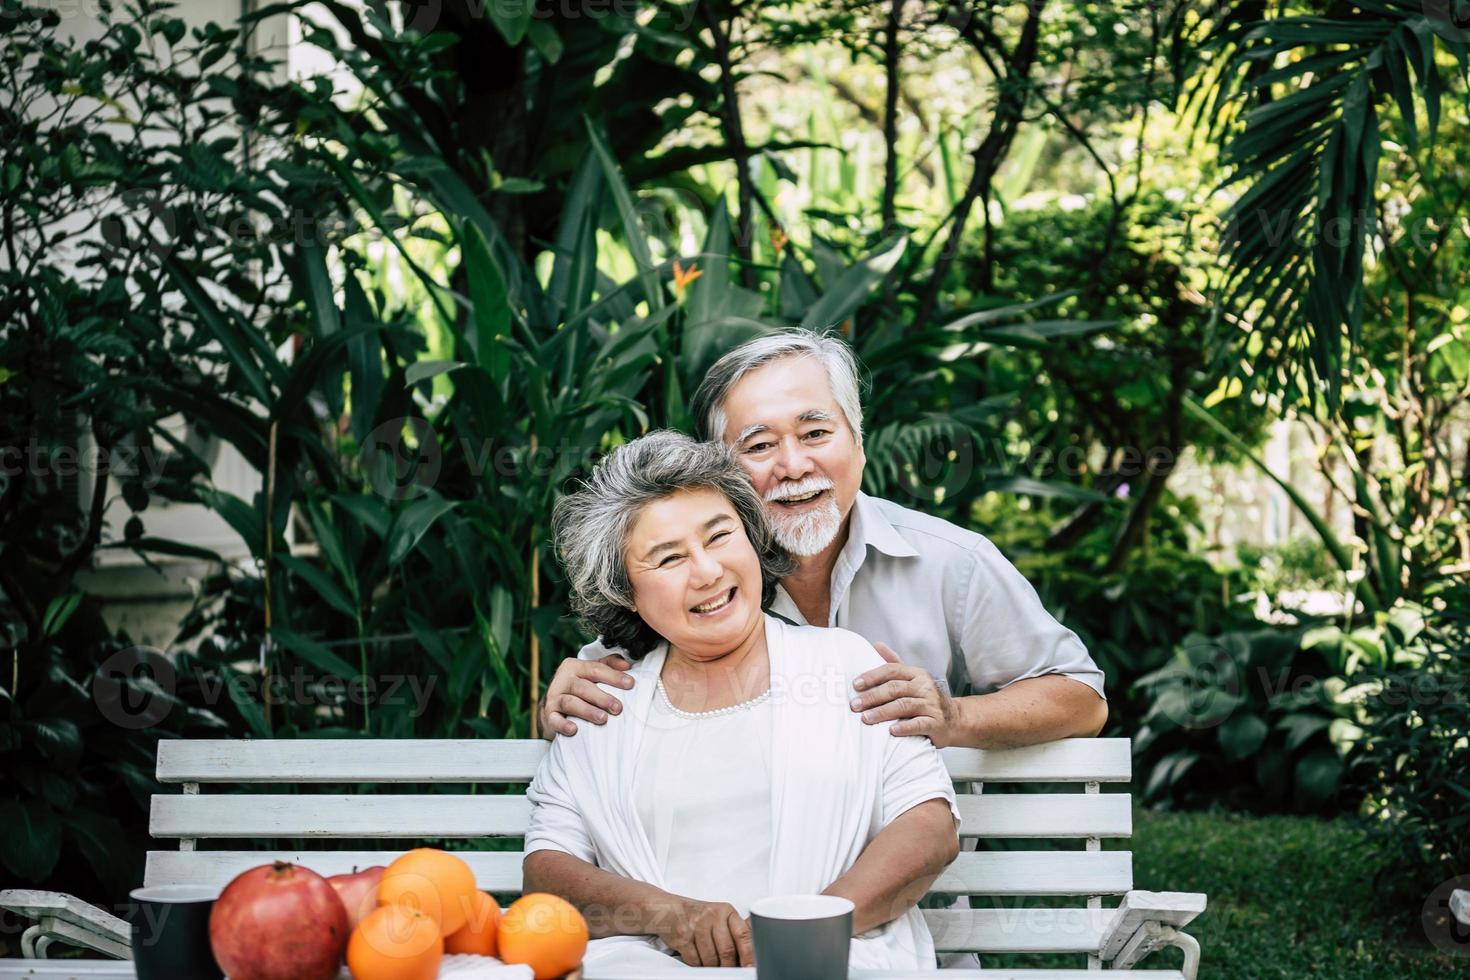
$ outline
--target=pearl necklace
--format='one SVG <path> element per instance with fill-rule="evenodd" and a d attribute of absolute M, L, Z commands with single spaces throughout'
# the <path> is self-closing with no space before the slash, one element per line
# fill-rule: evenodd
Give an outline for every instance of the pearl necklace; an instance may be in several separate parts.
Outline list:
<path fill-rule="evenodd" d="M 769 699 L 771 692 L 770 688 L 753 698 L 742 703 L 711 710 L 699 712 L 690 712 L 679 708 L 671 702 L 661 677 L 657 680 L 657 689 L 663 703 L 675 716 L 688 720 L 696 720 L 728 715 L 757 705 Z"/>

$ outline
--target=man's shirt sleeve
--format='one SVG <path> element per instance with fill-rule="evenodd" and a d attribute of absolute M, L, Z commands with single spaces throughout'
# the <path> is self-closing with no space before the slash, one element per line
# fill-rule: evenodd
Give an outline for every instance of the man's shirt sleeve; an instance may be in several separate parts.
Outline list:
<path fill-rule="evenodd" d="M 1042 604 L 1034 588 L 989 540 L 982 540 L 972 553 L 974 561 L 962 617 L 961 645 L 970 680 L 975 693 L 989 693 L 1022 679 L 1058 673 L 1091 687 L 1100 697 L 1104 697 L 1103 675 L 1076 634 L 1059 623 Z"/>

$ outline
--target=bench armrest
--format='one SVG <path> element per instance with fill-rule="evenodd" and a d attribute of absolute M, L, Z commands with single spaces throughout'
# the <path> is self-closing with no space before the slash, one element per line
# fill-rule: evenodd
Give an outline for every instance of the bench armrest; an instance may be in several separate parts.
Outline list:
<path fill-rule="evenodd" d="M 118 958 L 130 958 L 131 932 L 128 922 L 102 909 L 65 893 L 24 889 L 0 890 L 0 907 L 38 922 L 27 934 L 32 937 L 29 943 L 22 943 L 26 950 L 35 948 L 36 938 L 50 937 Z"/>
<path fill-rule="evenodd" d="M 1110 964 L 1113 969 L 1126 970 L 1159 947 L 1169 945 L 1185 949 L 1185 961 L 1183 972 L 1187 980 L 1194 980 L 1198 968 L 1199 946 L 1193 938 L 1179 931 L 1206 909 L 1207 897 L 1199 893 L 1129 891 L 1124 897 L 1104 932 L 1099 954 L 1102 961 Z"/>

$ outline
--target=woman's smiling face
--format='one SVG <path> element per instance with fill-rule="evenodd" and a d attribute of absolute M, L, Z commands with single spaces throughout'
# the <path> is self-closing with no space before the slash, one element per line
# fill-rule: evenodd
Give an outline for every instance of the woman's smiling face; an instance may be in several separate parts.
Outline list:
<path fill-rule="evenodd" d="M 643 507 L 625 541 L 624 560 L 634 592 L 634 609 L 648 626 L 692 659 L 716 659 L 734 650 L 760 621 L 762 582 L 759 558 L 734 507 L 722 494 L 705 488 L 680 491 Z"/>

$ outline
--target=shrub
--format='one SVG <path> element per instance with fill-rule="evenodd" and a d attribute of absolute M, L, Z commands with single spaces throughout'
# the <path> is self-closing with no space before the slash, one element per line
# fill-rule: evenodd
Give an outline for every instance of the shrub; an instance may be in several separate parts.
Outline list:
<path fill-rule="evenodd" d="M 1380 629 L 1383 657 L 1363 656 L 1364 665 L 1356 676 L 1364 696 L 1361 749 L 1353 774 L 1368 788 L 1363 808 L 1373 845 L 1401 876 L 1403 885 L 1429 887 L 1470 869 L 1470 643 L 1470 589 L 1460 585 L 1441 598 L 1444 609 L 1419 610 L 1400 606 Z M 1363 631 L 1341 638 L 1362 648 L 1369 646 L 1374 638 Z"/>
<path fill-rule="evenodd" d="M 1351 709 L 1345 696 L 1348 685 L 1338 664 L 1321 651 L 1303 646 L 1304 627 L 1282 629 L 1264 627 L 1188 637 L 1167 665 L 1139 679 L 1134 688 L 1150 705 L 1134 740 L 1140 771 L 1149 771 L 1143 791 L 1145 801 L 1197 805 L 1219 805 L 1259 811 L 1328 811 L 1344 803 L 1345 752 L 1350 749 Z"/>

